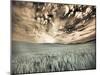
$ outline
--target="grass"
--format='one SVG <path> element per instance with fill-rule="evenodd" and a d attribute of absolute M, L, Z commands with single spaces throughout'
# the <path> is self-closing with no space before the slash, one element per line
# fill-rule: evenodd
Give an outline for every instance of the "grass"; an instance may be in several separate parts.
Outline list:
<path fill-rule="evenodd" d="M 28 74 L 32 73 L 47 72 L 51 72 L 68 71 L 80 70 L 95 69 L 96 67 L 96 61 L 95 50 L 94 43 L 86 43 L 88 44 L 76 45 L 66 45 L 65 44 L 66 48 L 62 47 L 64 45 L 60 45 L 57 50 L 57 45 L 53 46 L 49 45 L 51 46 L 45 45 L 44 43 L 44 47 L 40 45 L 40 50 L 36 49 L 36 46 L 36 45 L 29 49 L 28 47 L 27 50 L 29 51 L 24 52 L 24 49 L 26 49 L 26 48 L 23 48 L 23 46 L 20 46 L 19 50 L 17 54 L 17 52 L 13 55 L 12 56 L 12 74 Z M 50 47 L 50 51 L 46 49 L 47 51 L 46 53 L 45 48 L 46 46 L 48 46 L 49 49 Z M 37 50 L 35 52 L 33 51 L 32 53 L 32 50 L 36 50 L 35 49 Z M 19 46 L 17 45 L 16 44 L 17 48 L 17 50 Z M 25 44 L 23 45 L 26 47 Z M 22 47 L 23 49 L 20 49 Z M 79 45 L 79 49 L 78 47 Z M 83 47 L 85 48 L 82 48 Z M 52 50 L 53 49 L 55 50 Z M 21 50 L 23 51 L 20 51 Z"/>

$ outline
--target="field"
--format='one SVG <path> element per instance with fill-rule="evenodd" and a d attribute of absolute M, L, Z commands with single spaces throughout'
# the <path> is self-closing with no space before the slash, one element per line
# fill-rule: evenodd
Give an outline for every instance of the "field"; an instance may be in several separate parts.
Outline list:
<path fill-rule="evenodd" d="M 95 69 L 96 67 L 96 54 L 95 41 L 89 42 L 82 44 L 70 44 L 66 45 L 58 44 L 47 44 L 49 43 L 41 44 L 31 43 L 21 42 L 17 42 L 13 41 L 12 44 L 12 55 L 11 66 L 12 74 L 21 74 L 44 72 L 52 72 L 67 71 L 82 70 Z"/>

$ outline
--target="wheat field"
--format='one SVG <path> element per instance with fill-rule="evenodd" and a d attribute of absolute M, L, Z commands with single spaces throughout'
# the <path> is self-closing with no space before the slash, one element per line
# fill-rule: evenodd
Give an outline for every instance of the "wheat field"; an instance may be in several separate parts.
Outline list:
<path fill-rule="evenodd" d="M 11 42 L 13 43 L 12 52 L 11 68 L 12 74 L 28 74 L 32 73 L 47 72 L 52 72 L 67 71 L 82 70 L 95 69 L 96 67 L 96 57 L 95 53 L 96 55 L 95 46 L 95 41 L 91 41 L 93 42 L 90 42 L 82 44 L 71 44 L 67 45 L 57 44 L 38 44 L 22 42 Z"/>

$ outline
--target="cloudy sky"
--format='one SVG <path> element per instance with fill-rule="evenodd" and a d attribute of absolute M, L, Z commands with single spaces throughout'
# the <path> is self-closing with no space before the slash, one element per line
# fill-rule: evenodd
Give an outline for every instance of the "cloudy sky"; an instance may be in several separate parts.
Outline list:
<path fill-rule="evenodd" d="M 96 27 L 95 29 L 96 25 L 95 21 L 96 19 L 96 8 L 95 6 L 83 5 L 79 5 L 63 4 L 47 3 L 29 2 L 19 1 L 21 2 L 15 1 L 13 1 L 12 4 L 12 28 L 13 40 L 16 41 L 23 41 L 35 43 L 61 43 L 65 44 L 72 43 L 81 43 L 86 42 L 92 40 L 94 40 L 96 35 L 95 33 Z"/>

